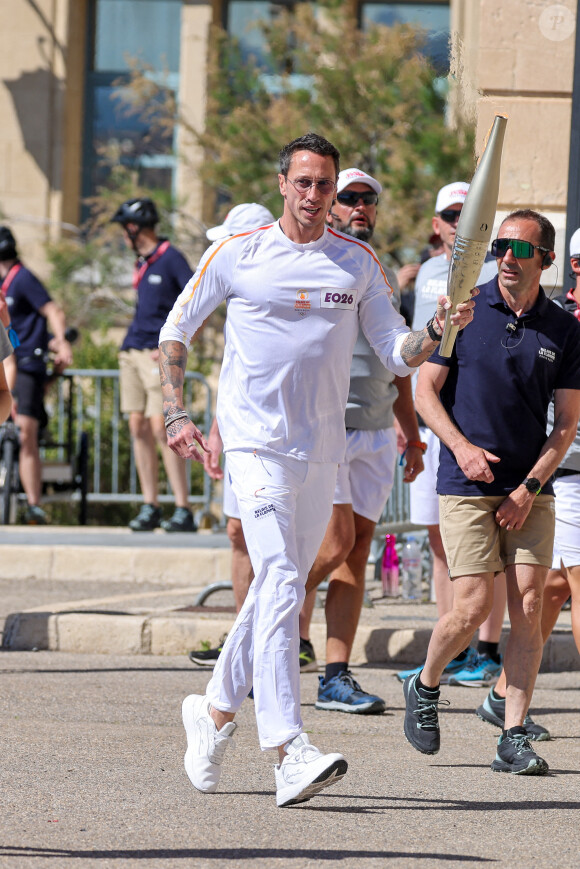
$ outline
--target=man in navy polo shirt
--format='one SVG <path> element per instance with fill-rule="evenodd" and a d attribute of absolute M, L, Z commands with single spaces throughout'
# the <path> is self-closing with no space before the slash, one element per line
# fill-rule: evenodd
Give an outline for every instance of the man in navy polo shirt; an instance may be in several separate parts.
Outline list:
<path fill-rule="evenodd" d="M 0 230 L 0 272 L 1 290 L 6 299 L 11 322 L 19 340 L 14 356 L 16 366 L 9 376 L 9 384 L 15 398 L 16 410 L 15 421 L 19 428 L 20 449 L 19 456 L 19 472 L 22 485 L 27 498 L 27 506 L 24 518 L 25 524 L 44 525 L 48 519 L 40 504 L 42 486 L 41 461 L 39 447 L 39 430 L 45 426 L 48 420 L 44 406 L 44 397 L 46 381 L 46 357 L 49 345 L 49 328 L 52 333 L 51 346 L 54 350 L 54 364 L 62 370 L 72 363 L 71 347 L 65 337 L 65 315 L 61 308 L 50 296 L 38 278 L 23 265 L 19 258 L 14 237 L 9 228 L 2 226 Z"/>
<path fill-rule="evenodd" d="M 159 237 L 154 229 L 160 218 L 154 203 L 148 198 L 130 199 L 121 205 L 111 220 L 123 226 L 127 243 L 137 254 L 133 282 L 138 297 L 134 317 L 123 342 L 119 356 L 121 400 L 121 411 L 128 414 L 136 465 L 144 501 L 139 513 L 128 525 L 133 531 L 150 531 L 161 525 L 167 532 L 194 531 L 195 525 L 189 505 L 185 462 L 168 448 L 163 417 L 158 361 L 158 340 L 159 332 L 174 304 L 177 297 L 192 275 L 192 271 L 185 257 L 166 240 Z M 159 447 L 175 499 L 175 512 L 169 520 L 162 521 L 158 497 L 158 462 L 157 447 Z"/>
<path fill-rule="evenodd" d="M 541 776 L 549 767 L 532 749 L 524 725 L 542 655 L 541 606 L 544 583 L 552 560 L 554 529 L 554 498 L 550 480 L 575 435 L 580 413 L 580 323 L 547 299 L 540 285 L 541 272 L 554 261 L 554 227 L 544 216 L 530 210 L 515 211 L 504 220 L 491 250 L 498 263 L 498 277 L 481 287 L 472 328 L 458 337 L 450 360 L 435 353 L 423 367 L 416 390 L 416 408 L 442 442 L 438 480 L 441 528 L 450 574 L 454 584 L 453 608 L 435 625 L 423 670 L 405 679 L 405 736 L 417 750 L 429 755 L 438 752 L 440 743 L 437 709 L 441 673 L 451 659 L 467 646 L 492 607 L 494 575 L 506 570 L 511 627 L 504 663 L 507 685 L 505 720 L 492 770 Z M 555 424 L 550 436 L 546 435 L 547 410 L 554 394 Z"/>

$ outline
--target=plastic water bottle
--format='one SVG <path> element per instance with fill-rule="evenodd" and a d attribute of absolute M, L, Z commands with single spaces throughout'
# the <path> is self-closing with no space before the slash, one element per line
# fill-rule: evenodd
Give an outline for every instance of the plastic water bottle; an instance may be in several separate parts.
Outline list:
<path fill-rule="evenodd" d="M 402 596 L 404 600 L 421 600 L 422 596 L 422 567 L 421 550 L 418 542 L 413 536 L 409 536 L 403 548 L 402 559 Z"/>
<path fill-rule="evenodd" d="M 399 560 L 395 545 L 396 541 L 395 535 L 387 534 L 385 538 L 385 545 L 381 565 L 381 577 L 383 593 L 383 597 L 393 597 L 398 595 L 399 591 Z"/>

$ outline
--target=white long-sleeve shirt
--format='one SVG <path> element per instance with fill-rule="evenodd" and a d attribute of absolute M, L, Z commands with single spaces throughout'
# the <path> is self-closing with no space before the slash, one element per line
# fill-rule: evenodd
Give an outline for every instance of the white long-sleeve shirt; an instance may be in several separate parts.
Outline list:
<path fill-rule="evenodd" d="M 218 390 L 217 417 L 225 449 L 260 449 L 315 462 L 340 462 L 345 458 L 345 408 L 348 395 L 352 354 L 360 325 L 382 362 L 395 373 L 404 376 L 412 371 L 400 357 L 401 346 L 409 330 L 389 301 L 392 290 L 371 246 L 327 227 L 320 238 L 308 244 L 296 244 L 287 238 L 278 223 L 216 242 L 204 255 L 194 276 L 184 288 L 160 333 L 160 341 L 176 340 L 188 346 L 195 331 L 221 302 L 227 302 L 226 343 Z"/>

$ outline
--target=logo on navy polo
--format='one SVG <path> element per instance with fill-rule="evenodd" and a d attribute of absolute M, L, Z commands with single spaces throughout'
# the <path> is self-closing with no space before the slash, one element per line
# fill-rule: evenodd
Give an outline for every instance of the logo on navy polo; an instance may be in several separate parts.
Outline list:
<path fill-rule="evenodd" d="M 556 353 L 552 350 L 542 347 L 541 347 L 538 354 L 540 358 L 544 359 L 549 362 L 554 362 L 556 359 Z"/>
<path fill-rule="evenodd" d="M 161 275 L 155 274 L 150 274 L 148 277 L 148 282 L 152 284 L 161 284 L 163 279 Z"/>
<path fill-rule="evenodd" d="M 254 515 L 256 519 L 261 519 L 271 513 L 275 512 L 275 508 L 273 504 L 269 504 L 259 508 L 254 511 Z"/>

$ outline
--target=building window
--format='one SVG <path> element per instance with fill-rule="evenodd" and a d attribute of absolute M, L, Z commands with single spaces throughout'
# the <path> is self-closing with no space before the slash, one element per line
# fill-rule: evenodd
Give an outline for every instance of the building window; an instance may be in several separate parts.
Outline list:
<path fill-rule="evenodd" d="M 259 68 L 271 72 L 271 66 L 262 26 L 275 20 L 282 10 L 292 10 L 301 2 L 306 2 L 306 0 L 279 0 L 279 2 L 265 2 L 265 0 L 229 0 L 224 5 L 224 28 L 230 36 L 235 37 L 238 43 L 242 60 L 246 63 L 252 57 Z"/>
<path fill-rule="evenodd" d="M 147 74 L 158 84 L 177 95 L 179 86 L 180 27 L 182 0 L 90 0 L 88 43 L 88 57 L 83 174 L 83 197 L 94 195 L 99 187 L 107 184 L 111 169 L 107 154 L 117 154 L 120 164 L 137 171 L 140 186 L 173 191 L 176 160 L 174 150 L 173 134 L 151 133 L 151 119 L 127 111 L 127 107 L 119 97 L 123 92 L 122 82 L 129 82 L 129 73 L 133 60 L 148 69 Z"/>
<path fill-rule="evenodd" d="M 406 23 L 418 25 L 426 31 L 427 35 L 426 52 L 439 74 L 447 74 L 449 70 L 450 13 L 449 2 L 361 2 L 359 7 L 361 28 L 365 29 L 374 24 L 379 24 L 391 26 L 397 23 Z"/>
<path fill-rule="evenodd" d="M 427 32 L 427 54 L 441 74 L 449 71 L 449 49 L 450 19 L 449 0 L 434 0 L 430 2 L 368 2 L 361 1 L 356 3 L 360 25 L 364 30 L 374 23 L 389 26 L 399 23 L 407 23 L 419 25 Z M 289 0 L 279 0 L 279 2 L 265 2 L 265 0 L 230 0 L 224 3 L 224 27 L 231 36 L 235 36 L 238 41 L 242 58 L 245 62 L 252 56 L 259 67 L 268 70 L 269 65 L 264 37 L 260 25 L 273 20 L 282 8 L 291 9 L 298 4 Z"/>

